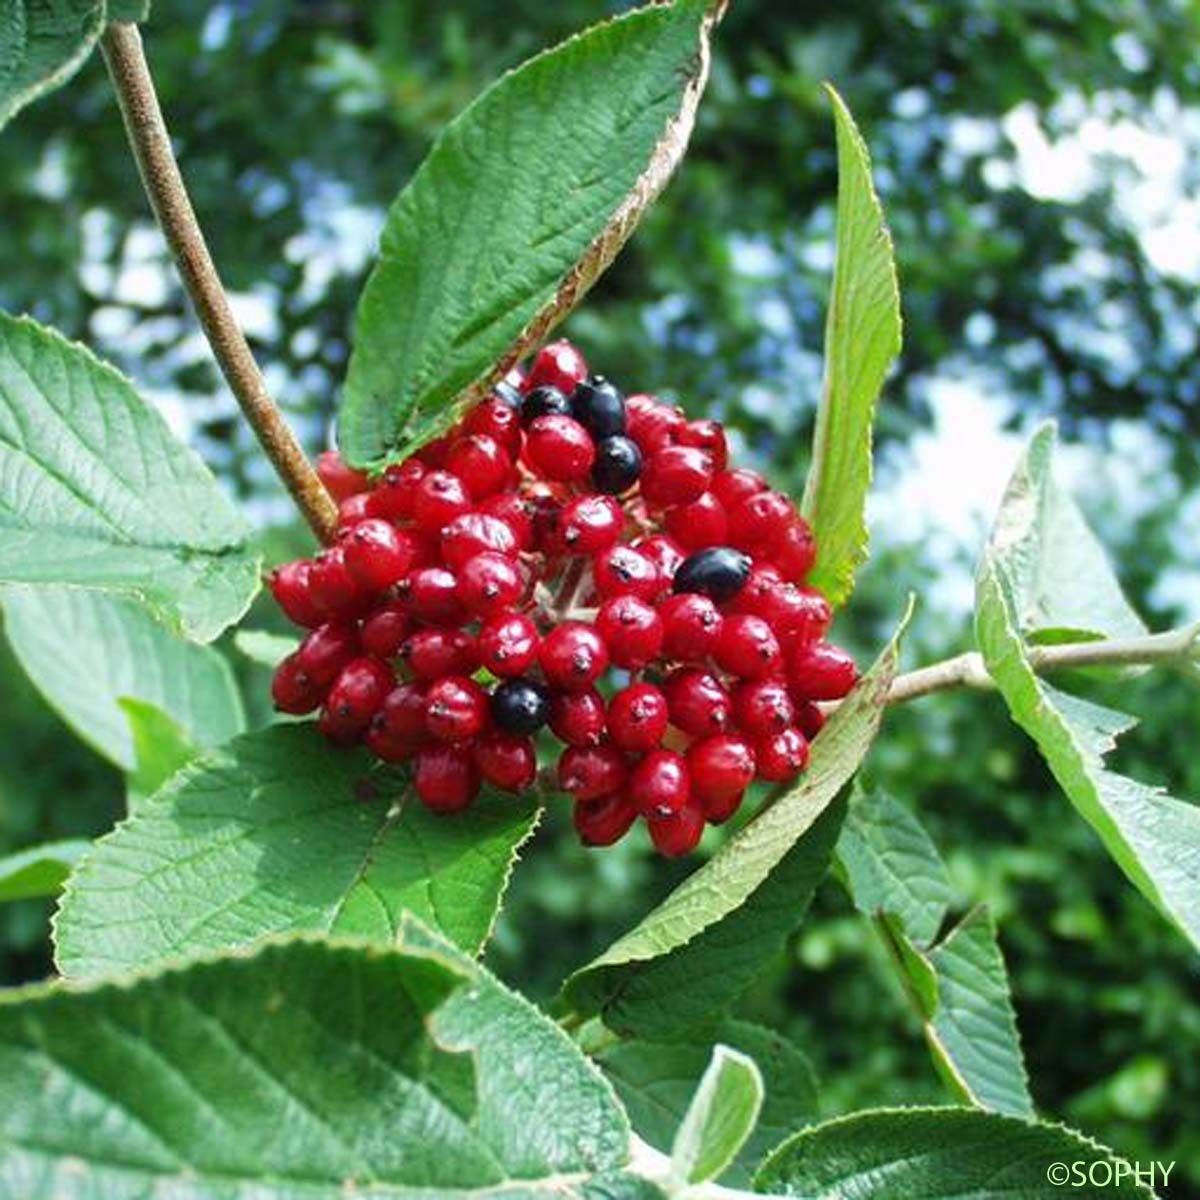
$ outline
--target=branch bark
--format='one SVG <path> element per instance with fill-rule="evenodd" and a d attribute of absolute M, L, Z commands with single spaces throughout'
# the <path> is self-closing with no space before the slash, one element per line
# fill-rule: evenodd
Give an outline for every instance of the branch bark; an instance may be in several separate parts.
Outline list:
<path fill-rule="evenodd" d="M 198 222 L 171 147 L 170 139 L 136 25 L 118 23 L 110 25 L 102 38 L 102 50 L 119 102 L 128 138 L 154 215 L 167 241 L 198 318 L 224 376 L 266 454 L 316 536 L 325 544 L 333 540 L 337 518 L 337 508 L 269 394 L 248 343 L 235 319 Z"/>

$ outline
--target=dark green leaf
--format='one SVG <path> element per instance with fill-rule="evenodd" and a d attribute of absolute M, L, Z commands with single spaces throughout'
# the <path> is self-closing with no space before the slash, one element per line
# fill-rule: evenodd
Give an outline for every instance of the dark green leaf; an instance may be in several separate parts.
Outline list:
<path fill-rule="evenodd" d="M 7 901 L 56 896 L 74 864 L 91 845 L 87 840 L 64 840 L 32 847 L 0 859 L 0 901 Z"/>

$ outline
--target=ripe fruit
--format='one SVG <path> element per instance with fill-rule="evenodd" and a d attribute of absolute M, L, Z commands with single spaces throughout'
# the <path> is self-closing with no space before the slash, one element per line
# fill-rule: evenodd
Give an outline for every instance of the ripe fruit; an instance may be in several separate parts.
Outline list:
<path fill-rule="evenodd" d="M 741 590 L 749 577 L 751 564 L 746 555 L 730 547 L 716 546 L 697 551 L 684 560 L 675 573 L 672 586 L 675 593 L 697 593 L 708 596 L 718 603 L 729 601 Z"/>
<path fill-rule="evenodd" d="M 613 384 L 601 376 L 595 376 L 576 385 L 571 397 L 572 415 L 588 432 L 594 440 L 598 442 L 611 437 L 624 434 L 626 427 L 626 414 L 624 400 L 621 394 Z"/>
<path fill-rule="evenodd" d="M 497 729 L 504 733 L 516 735 L 530 735 L 537 731 L 546 721 L 549 708 L 549 693 L 547 687 L 526 676 L 501 683 L 492 693 L 490 703 L 491 718 Z"/>
<path fill-rule="evenodd" d="M 596 448 L 596 456 L 592 471 L 592 481 L 597 490 L 602 493 L 615 495 L 626 491 L 638 481 L 643 467 L 643 455 L 637 444 L 632 439 L 622 436 L 612 436 L 601 441 Z"/>
<path fill-rule="evenodd" d="M 571 406 L 568 393 L 552 385 L 542 385 L 533 388 L 524 397 L 521 407 L 521 421 L 523 426 L 528 426 L 538 418 L 549 415 L 570 416 Z"/>

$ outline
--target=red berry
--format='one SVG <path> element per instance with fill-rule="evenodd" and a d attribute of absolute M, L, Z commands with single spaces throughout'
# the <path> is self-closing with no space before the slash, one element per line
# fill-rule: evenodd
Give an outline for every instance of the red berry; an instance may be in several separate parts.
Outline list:
<path fill-rule="evenodd" d="M 562 338 L 543 347 L 536 356 L 524 384 L 525 391 L 544 386 L 551 386 L 569 395 L 577 385 L 587 379 L 589 372 L 583 354 L 570 342 Z"/>
<path fill-rule="evenodd" d="M 566 691 L 579 691 L 587 688 L 608 668 L 609 652 L 603 639 L 592 625 L 571 620 L 557 626 L 543 639 L 539 653 L 539 661 L 547 681 L 551 686 Z"/>
<path fill-rule="evenodd" d="M 625 785 L 628 769 L 623 755 L 611 746 L 601 745 L 593 747 L 567 747 L 558 760 L 557 775 L 559 786 L 579 800 L 586 800 L 615 792 Z"/>
<path fill-rule="evenodd" d="M 447 565 L 454 569 L 461 568 L 470 558 L 485 551 L 491 551 L 510 557 L 515 556 L 518 550 L 517 539 L 511 527 L 497 517 L 477 512 L 470 512 L 455 518 L 441 531 L 440 542 L 442 555 Z"/>
<path fill-rule="evenodd" d="M 536 752 L 532 739 L 491 731 L 479 737 L 472 746 L 474 762 L 483 778 L 490 784 L 505 791 L 520 792 L 529 788 L 535 781 L 537 766 Z"/>
<path fill-rule="evenodd" d="M 723 619 L 715 603 L 707 596 L 697 593 L 671 595 L 661 603 L 658 610 L 663 622 L 663 655 L 666 659 L 684 662 L 701 662 L 714 652 L 720 633 Z"/>
<path fill-rule="evenodd" d="M 767 490 L 767 482 L 759 473 L 748 469 L 736 469 L 718 473 L 713 481 L 712 490 L 728 512 L 752 495 Z"/>
<path fill-rule="evenodd" d="M 692 784 L 692 798 L 701 805 L 708 820 L 719 824 L 730 817 L 740 804 L 743 794 L 754 778 L 756 765 L 754 750 L 750 742 L 741 737 L 730 735 L 716 735 L 694 743 L 688 750 L 687 762 Z"/>
<path fill-rule="evenodd" d="M 790 728 L 758 740 L 755 749 L 758 777 L 773 782 L 788 782 L 803 770 L 808 760 L 808 742 L 797 728 Z"/>
<path fill-rule="evenodd" d="M 417 490 L 427 472 L 426 465 L 416 458 L 410 458 L 401 464 L 390 466 L 386 469 L 377 487 L 370 495 L 370 505 L 371 515 L 393 520 L 407 520 L 413 516 Z"/>
<path fill-rule="evenodd" d="M 753 549 L 766 546 L 776 541 L 797 517 L 791 502 L 786 496 L 774 491 L 762 491 L 754 494 L 728 510 L 728 536 L 731 544 L 741 549 Z"/>
<path fill-rule="evenodd" d="M 780 732 L 794 723 L 796 714 L 787 686 L 780 679 L 763 679 L 738 685 L 732 692 L 735 723 L 740 730 L 752 738 L 760 737 Z"/>
<path fill-rule="evenodd" d="M 725 433 L 720 423 L 714 420 L 703 419 L 688 421 L 675 437 L 679 445 L 695 447 L 707 451 L 712 457 L 713 467 L 716 472 L 724 472 L 728 459 L 728 446 Z"/>
<path fill-rule="evenodd" d="M 597 746 L 601 741 L 606 729 L 606 712 L 603 698 L 593 687 L 576 692 L 555 694 L 550 702 L 549 725 L 555 736 L 568 745 L 578 747 Z"/>
<path fill-rule="evenodd" d="M 353 626 L 325 624 L 312 631 L 303 641 L 295 655 L 300 668 L 317 687 L 324 689 L 330 687 L 350 660 L 359 653 L 359 639 Z"/>
<path fill-rule="evenodd" d="M 629 774 L 629 795 L 639 812 L 647 818 L 660 818 L 682 810 L 687 804 L 690 794 L 691 782 L 686 761 L 683 756 L 673 751 L 659 749 L 646 754 Z"/>
<path fill-rule="evenodd" d="M 669 713 L 666 698 L 658 688 L 648 683 L 635 683 L 617 693 L 610 701 L 607 714 L 607 724 L 610 740 L 618 749 L 628 752 L 646 752 L 660 745 L 669 723 Z"/>
<path fill-rule="evenodd" d="M 342 543 L 346 568 L 359 586 L 367 590 L 380 591 L 397 582 L 409 571 L 416 555 L 415 544 L 409 536 L 385 520 L 373 518 L 361 522 L 350 529 Z"/>
<path fill-rule="evenodd" d="M 449 674 L 471 675 L 478 667 L 478 650 L 475 638 L 467 632 L 457 629 L 424 628 L 415 630 L 405 640 L 398 655 L 411 672 L 421 679 L 433 680 Z"/>
<path fill-rule="evenodd" d="M 797 515 L 769 546 L 769 555 L 786 581 L 801 582 L 815 564 L 817 550 L 816 542 L 811 529 L 802 518 Z"/>
<path fill-rule="evenodd" d="M 853 659 L 847 652 L 827 642 L 819 642 L 808 645 L 798 645 L 789 660 L 789 679 L 793 696 L 812 701 L 828 701 L 841 699 L 850 691 L 857 679 L 857 669 Z"/>
<path fill-rule="evenodd" d="M 693 551 L 726 543 L 728 523 L 724 507 L 712 492 L 706 492 L 690 503 L 668 509 L 665 518 L 666 529 L 684 551 Z"/>
<path fill-rule="evenodd" d="M 639 669 L 646 666 L 660 654 L 663 638 L 663 624 L 657 610 L 631 593 L 610 598 L 600 607 L 596 619 L 596 629 L 607 645 L 612 662 L 625 669 Z"/>
<path fill-rule="evenodd" d="M 471 557 L 460 569 L 458 579 L 458 597 L 468 610 L 476 616 L 485 618 L 493 616 L 512 607 L 520 600 L 525 585 L 520 569 L 512 559 L 490 550 Z"/>
<path fill-rule="evenodd" d="M 466 433 L 490 437 L 511 459 L 515 459 L 519 452 L 521 444 L 521 433 L 520 416 L 516 409 L 497 397 L 490 397 L 471 411 L 463 422 Z"/>
<path fill-rule="evenodd" d="M 387 761 L 404 761 L 412 757 L 416 750 L 428 743 L 429 737 L 425 724 L 425 716 L 427 685 L 414 681 L 401 684 L 389 692 L 380 708 L 373 717 L 364 739 L 368 747 L 379 757 Z"/>
<path fill-rule="evenodd" d="M 561 482 L 584 481 L 590 472 L 595 458 L 595 446 L 589 433 L 580 423 L 565 415 L 551 414 L 534 419 L 526 432 L 525 454 L 531 466 L 546 479 Z"/>
<path fill-rule="evenodd" d="M 408 613 L 402 602 L 392 602 L 374 611 L 363 622 L 360 634 L 363 649 L 370 655 L 383 659 L 389 659 L 396 655 L 411 627 Z"/>
<path fill-rule="evenodd" d="M 750 580 L 730 605 L 733 611 L 754 614 L 768 622 L 785 652 L 798 644 L 808 644 L 823 637 L 832 619 L 832 611 L 821 593 L 775 579 L 761 563 L 752 568 Z"/>
<path fill-rule="evenodd" d="M 535 623 L 525 615 L 512 613 L 503 613 L 491 618 L 482 625 L 478 637 L 481 664 L 498 677 L 515 677 L 524 674 L 537 660 L 540 638 Z"/>
<path fill-rule="evenodd" d="M 441 741 L 454 742 L 467 742 L 483 731 L 488 722 L 489 708 L 487 693 L 467 676 L 444 676 L 430 685 L 426 698 L 425 724 L 429 734 Z"/>
<path fill-rule="evenodd" d="M 652 453 L 646 461 L 640 479 L 642 494 L 648 504 L 659 507 L 688 503 L 698 499 L 709 487 L 713 480 L 713 460 L 709 452 L 690 446 L 667 446 Z"/>
<path fill-rule="evenodd" d="M 534 536 L 533 506 L 528 498 L 516 492 L 504 492 L 486 499 L 479 510 L 482 514 L 498 519 L 508 526 L 514 537 L 519 551 L 526 551 L 532 548 Z"/>
<path fill-rule="evenodd" d="M 717 641 L 714 656 L 717 665 L 731 674 L 743 679 L 759 679 L 779 671 L 782 666 L 782 652 L 770 626 L 761 618 L 746 614 L 730 614 L 724 619 L 720 636 Z"/>
<path fill-rule="evenodd" d="M 294 623 L 303 627 L 313 627 L 322 623 L 324 618 L 312 595 L 311 584 L 311 561 L 306 559 L 283 564 L 269 574 L 267 581 L 274 598 L 287 617 Z"/>
<path fill-rule="evenodd" d="M 685 556 L 681 548 L 672 538 L 662 534 L 656 534 L 636 540 L 632 545 L 655 566 L 660 584 L 654 599 L 668 588 L 678 569 L 685 560 Z"/>
<path fill-rule="evenodd" d="M 680 409 L 658 403 L 642 404 L 637 403 L 643 397 L 633 396 L 627 399 L 628 424 L 627 429 L 628 436 L 637 444 L 643 455 L 648 457 L 675 443 L 677 437 L 686 425 L 686 417 Z"/>
<path fill-rule="evenodd" d="M 336 450 L 326 450 L 317 457 L 316 470 L 318 476 L 328 492 L 335 501 L 340 502 L 367 490 L 370 485 L 366 474 L 349 466 Z"/>
<path fill-rule="evenodd" d="M 637 810 L 624 792 L 618 792 L 613 794 L 574 802 L 573 819 L 576 830 L 583 844 L 590 847 L 602 847 L 614 844 L 626 834 L 637 817 Z"/>
<path fill-rule="evenodd" d="M 620 504 L 610 496 L 586 495 L 570 501 L 561 511 L 558 523 L 557 537 L 565 553 L 577 555 L 593 555 L 616 544 L 624 528 L 625 516 Z"/>
<path fill-rule="evenodd" d="M 350 496 L 338 503 L 338 528 L 339 532 L 343 531 L 376 514 L 373 507 L 372 500 L 374 493 L 370 492 L 363 492 Z"/>
<path fill-rule="evenodd" d="M 824 726 L 826 718 L 822 711 L 816 704 L 809 701 L 805 701 L 797 705 L 796 714 L 796 726 L 809 742 L 815 738 Z"/>
<path fill-rule="evenodd" d="M 471 507 L 469 495 L 462 481 L 455 475 L 443 470 L 433 470 L 424 475 L 415 489 L 413 504 L 413 516 L 419 529 L 431 536 L 438 536 L 443 528 L 457 517 L 469 511 Z"/>
<path fill-rule="evenodd" d="M 663 690 L 668 702 L 672 725 L 695 737 L 701 737 L 725 731 L 731 724 L 733 715 L 731 698 L 719 680 L 711 673 L 694 669 L 682 669 L 674 672 L 664 681 Z"/>
<path fill-rule="evenodd" d="M 479 790 L 479 774 L 469 750 L 463 747 L 444 744 L 438 744 L 421 749 L 416 756 L 414 787 L 418 796 L 427 807 L 438 813 L 460 812 L 471 804 Z"/>
<path fill-rule="evenodd" d="M 344 546 L 339 544 L 320 552 L 313 561 L 309 575 L 311 597 L 318 608 L 330 618 L 344 620 L 356 617 L 370 600 L 369 594 L 350 573 L 346 563 Z"/>
<path fill-rule="evenodd" d="M 426 443 L 416 453 L 422 462 L 430 469 L 440 469 L 444 468 L 448 451 L 452 443 L 452 437 L 447 434 Z"/>
<path fill-rule="evenodd" d="M 649 819 L 647 825 L 653 843 L 658 852 L 666 857 L 681 857 L 691 852 L 698 844 L 703 833 L 705 822 L 704 812 L 698 805 L 688 805 L 682 809 L 662 817 Z"/>
<path fill-rule="evenodd" d="M 466 617 L 466 611 L 459 598 L 458 581 L 454 573 L 442 567 L 424 567 L 411 573 L 397 589 L 398 596 L 407 606 L 410 616 L 415 620 L 443 627 L 455 627 L 461 625 Z"/>
<path fill-rule="evenodd" d="M 293 653 L 284 659 L 277 667 L 272 679 L 272 697 L 275 708 L 279 711 L 295 715 L 301 715 L 314 711 L 324 699 L 325 689 L 315 683 L 304 671 L 297 654 Z"/>
<path fill-rule="evenodd" d="M 500 491 L 509 481 L 513 468 L 512 460 L 499 443 L 486 434 L 469 434 L 454 442 L 447 453 L 446 468 L 463 482 L 471 498 L 477 501 Z"/>
<path fill-rule="evenodd" d="M 390 668 L 377 659 L 361 657 L 350 661 L 343 669 L 326 697 L 320 720 L 321 731 L 333 741 L 343 744 L 353 742 L 362 734 L 394 685 L 394 675 Z"/>
<path fill-rule="evenodd" d="M 599 595 L 606 598 L 624 594 L 632 594 L 646 600 L 653 600 L 662 589 L 664 584 L 654 563 L 646 555 L 630 546 L 620 544 L 602 552 L 593 559 L 592 567 L 594 582 Z"/>

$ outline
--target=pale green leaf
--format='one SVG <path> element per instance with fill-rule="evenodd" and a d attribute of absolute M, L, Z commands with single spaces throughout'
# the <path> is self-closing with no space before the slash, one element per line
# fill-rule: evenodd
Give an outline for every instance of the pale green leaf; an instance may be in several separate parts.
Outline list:
<path fill-rule="evenodd" d="M 683 1184 L 701 1183 L 719 1176 L 735 1159 L 754 1130 L 763 1101 L 764 1087 L 761 1075 L 753 1058 L 718 1043 L 675 1137 L 672 1149 L 672 1176 Z"/>
<path fill-rule="evenodd" d="M 238 630 L 233 637 L 235 647 L 251 661 L 273 669 L 298 648 L 299 642 L 295 638 L 258 630 Z"/>
<path fill-rule="evenodd" d="M 127 777 L 129 808 L 133 810 L 166 783 L 168 779 L 196 756 L 200 749 L 172 717 L 156 706 L 144 701 L 125 698 L 118 702 L 127 719 L 134 748 L 135 766 Z"/>
<path fill-rule="evenodd" d="M 0 128 L 30 102 L 65 83 L 87 59 L 96 44 L 103 26 L 105 14 L 104 0 L 0 0 Z"/>
<path fill-rule="evenodd" d="M 827 87 L 835 118 L 839 180 L 837 208 L 836 259 L 825 333 L 825 372 L 814 440 L 813 455 L 801 509 L 817 535 L 818 559 L 808 581 L 825 593 L 835 608 L 845 602 L 853 588 L 855 570 L 867 557 L 866 496 L 872 474 L 872 428 L 876 403 L 888 371 L 901 346 L 900 298 L 891 238 L 873 184 L 868 150 L 845 103 L 832 87 Z"/>
<path fill-rule="evenodd" d="M 107 9 L 108 21 L 117 22 L 136 23 L 145 21 L 149 18 L 151 6 L 151 0 L 108 0 Z"/>
<path fill-rule="evenodd" d="M 32 321 L 0 314 L 0 583 L 61 584 L 121 593 L 140 600 L 175 628 L 197 641 L 209 641 L 242 615 L 259 587 L 259 560 L 248 544 L 250 530 L 198 457 L 174 438 L 161 416 L 138 396 L 127 379 L 83 348 Z"/>
<path fill-rule="evenodd" d="M 271 933 L 314 930 L 393 940 L 403 911 L 418 913 L 458 944 L 475 952 L 488 937 L 519 844 L 528 836 L 536 818 L 533 800 L 485 792 L 468 812 L 441 818 L 416 801 L 401 775 L 383 769 L 365 753 L 333 751 L 311 724 L 276 726 L 237 739 L 194 760 L 94 847 L 74 871 L 55 920 L 57 959 L 63 974 L 79 977 L 114 971 L 199 951 L 241 945 Z"/>
<path fill-rule="evenodd" d="M 7 856 L 0 858 L 0 902 L 53 896 L 57 894 L 74 864 L 90 846 L 89 841 L 82 840 L 63 840 L 31 847 Z"/>
<path fill-rule="evenodd" d="M 197 1200 L 343 1200 L 350 1195 L 392 1200 L 472 1195 L 477 1198 L 650 1197 L 653 1189 L 619 1173 L 628 1153 L 628 1128 L 610 1093 L 566 1039 L 550 1044 L 551 1023 L 531 1009 L 497 1002 L 480 972 L 465 976 L 461 964 L 435 951 L 294 939 L 235 956 L 86 988 L 42 987 L 6 993 L 0 1000 L 0 1194 L 28 1200 L 85 1200 L 177 1196 Z M 535 1120 L 497 1126 L 496 1109 L 504 1095 L 519 1103 L 536 1092 L 544 1101 Z M 467 1029 L 462 1013 L 473 1004 L 496 1019 L 490 1028 Z"/>
<path fill-rule="evenodd" d="M 612 1029 L 652 1036 L 714 1018 L 736 998 L 799 924 L 811 895 L 823 875 L 845 810 L 833 802 L 860 766 L 877 731 L 896 664 L 907 614 L 898 634 L 815 740 L 809 767 L 797 784 L 787 786 L 710 860 L 688 878 L 632 930 L 566 982 L 566 996 L 584 1015 L 598 1013 Z"/>
<path fill-rule="evenodd" d="M 781 1146 L 760 1169 L 755 1181 L 758 1191 L 817 1200 L 1026 1200 L 1046 1200 L 1059 1194 L 1103 1200 L 1114 1194 L 1114 1181 L 1120 1171 L 1120 1195 L 1153 1200 L 1153 1192 L 1131 1175 L 1132 1165 L 1077 1132 L 1055 1124 L 1032 1122 L 972 1109 L 928 1108 L 868 1110 L 808 1128 Z M 1082 1184 L 1073 1175 L 1054 1176 L 1059 1169 L 1069 1173 L 1075 1168 L 1082 1174 Z"/>
<path fill-rule="evenodd" d="M 1105 768 L 1104 759 L 1120 733 L 1134 724 L 1133 719 L 1063 693 L 1036 675 L 1020 632 L 1033 568 L 1042 559 L 1040 510 L 1029 498 L 1041 490 L 1043 477 L 1050 469 L 1051 429 L 1038 432 L 1006 495 L 977 577 L 976 636 L 986 667 L 1001 692 L 1016 723 L 1033 738 L 1060 786 L 1129 879 L 1196 947 L 1200 947 L 1200 808 Z"/>
<path fill-rule="evenodd" d="M 241 698 L 228 663 L 215 649 L 187 642 L 173 634 L 141 608 L 127 600 L 79 589 L 9 587 L 0 591 L 6 633 L 16 657 L 34 685 L 77 736 L 126 773 L 137 769 L 134 735 L 120 701 L 127 698 L 151 704 L 167 715 L 199 746 L 215 746 L 238 734 L 246 727 Z"/>
<path fill-rule="evenodd" d="M 642 8 L 588 30 L 504 76 L 445 128 L 430 154 L 389 212 L 379 255 L 360 302 L 339 430 L 340 449 L 356 464 L 365 465 L 408 451 L 441 432 L 575 305 L 615 256 L 682 157 L 708 70 L 708 38 L 719 4 L 712 0 L 680 0 Z"/>

